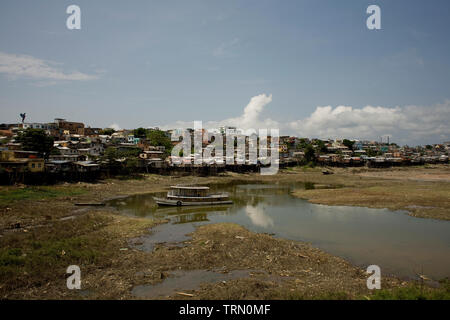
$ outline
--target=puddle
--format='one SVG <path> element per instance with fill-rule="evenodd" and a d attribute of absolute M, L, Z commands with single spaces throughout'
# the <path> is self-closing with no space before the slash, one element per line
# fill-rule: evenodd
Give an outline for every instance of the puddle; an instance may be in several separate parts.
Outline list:
<path fill-rule="evenodd" d="M 174 223 L 172 221 L 166 224 L 161 224 L 151 229 L 152 234 L 130 240 L 130 246 L 134 247 L 134 248 L 148 252 L 152 252 L 158 244 L 164 244 L 168 246 L 182 247 L 186 245 L 183 242 L 191 239 L 187 234 L 194 232 L 197 226 L 203 223 L 189 224 L 191 223 L 180 224 Z"/>
<path fill-rule="evenodd" d="M 214 283 L 249 277 L 253 273 L 257 271 L 251 270 L 234 270 L 227 273 L 223 273 L 215 271 L 200 270 L 182 271 L 180 270 L 171 272 L 168 278 L 166 278 L 163 282 L 153 285 L 139 285 L 134 287 L 131 292 L 133 296 L 144 298 L 152 298 L 172 296 L 178 292 L 188 291 L 198 289 L 202 283 Z"/>

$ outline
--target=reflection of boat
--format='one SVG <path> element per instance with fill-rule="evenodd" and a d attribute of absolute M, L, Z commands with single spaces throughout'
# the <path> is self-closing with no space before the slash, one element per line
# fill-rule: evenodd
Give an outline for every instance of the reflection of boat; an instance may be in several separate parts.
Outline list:
<path fill-rule="evenodd" d="M 201 213 L 222 212 L 222 213 L 226 212 L 230 209 L 230 205 L 217 205 L 212 208 L 210 207 L 203 207 L 183 206 L 185 207 L 179 206 L 181 207 L 173 206 L 165 206 L 157 208 L 156 214 L 164 214 L 170 216 L 177 215 L 190 214 Z"/>
<path fill-rule="evenodd" d="M 197 213 L 193 214 L 184 214 L 173 217 L 172 224 L 179 224 L 197 222 L 204 222 L 209 221 L 207 215 L 207 213 Z"/>
<path fill-rule="evenodd" d="M 156 203 L 161 206 L 190 206 L 213 205 L 217 205 L 232 204 L 232 200 L 229 200 L 229 195 L 225 193 L 217 194 L 208 194 L 209 187 L 201 186 L 191 187 L 193 186 L 171 186 L 171 190 L 167 193 L 167 197 L 163 198 L 153 197 Z"/>

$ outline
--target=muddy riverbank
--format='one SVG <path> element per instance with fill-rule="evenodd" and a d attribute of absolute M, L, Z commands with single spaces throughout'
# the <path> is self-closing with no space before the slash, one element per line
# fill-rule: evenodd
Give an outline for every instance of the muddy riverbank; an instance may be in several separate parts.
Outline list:
<path fill-rule="evenodd" d="M 187 290 L 187 296 L 176 293 L 161 298 L 216 298 L 220 299 L 269 298 L 312 298 L 317 297 L 360 298 L 370 294 L 365 285 L 366 276 L 362 270 L 351 265 L 343 259 L 330 255 L 303 243 L 281 239 L 276 239 L 269 235 L 254 233 L 234 224 L 218 224 L 202 226 L 193 232 L 191 239 L 183 247 L 161 246 L 154 252 L 145 252 L 130 246 L 130 239 L 151 232 L 151 227 L 164 221 L 122 216 L 107 208 L 78 208 L 73 205 L 77 202 L 100 202 L 116 197 L 122 197 L 134 194 L 163 191 L 170 185 L 180 183 L 211 184 L 225 184 L 238 181 L 270 183 L 309 182 L 314 184 L 331 185 L 336 189 L 319 189 L 303 190 L 300 196 L 309 197 L 313 201 L 320 201 L 316 193 L 369 188 L 405 184 L 405 197 L 412 196 L 408 204 L 411 213 L 419 216 L 448 219 L 449 211 L 448 197 L 444 199 L 449 186 L 445 181 L 407 181 L 364 176 L 359 172 L 348 170 L 335 170 L 335 174 L 325 176 L 318 170 L 297 168 L 284 171 L 275 176 L 262 176 L 254 174 L 230 174 L 214 177 L 173 177 L 150 175 L 138 180 L 109 180 L 94 184 L 83 183 L 71 185 L 67 184 L 50 187 L 0 187 L 0 269 L 0 297 L 13 299 L 56 298 L 106 299 L 143 298 L 132 294 L 133 288 L 140 285 L 160 283 L 174 271 L 203 270 L 226 273 L 235 270 L 252 270 L 246 277 L 229 279 L 204 285 L 194 290 Z M 78 264 L 82 271 L 82 291 L 73 291 L 66 289 L 65 270 L 71 264 Z M 396 279 L 385 279 L 386 288 L 408 285 Z M 378 201 L 386 207 L 393 206 L 397 199 L 387 196 Z M 368 205 L 354 199 L 347 199 L 346 205 Z M 448 174 L 448 167 L 433 169 Z M 417 188 L 422 189 L 420 197 L 414 197 Z M 395 209 L 403 208 L 405 201 Z"/>

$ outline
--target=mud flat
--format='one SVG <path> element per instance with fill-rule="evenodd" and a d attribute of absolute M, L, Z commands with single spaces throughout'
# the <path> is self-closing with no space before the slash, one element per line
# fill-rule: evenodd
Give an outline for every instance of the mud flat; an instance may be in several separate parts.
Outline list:
<path fill-rule="evenodd" d="M 448 165 L 438 165 L 427 168 L 404 168 L 371 170 L 363 169 L 345 169 L 336 170 L 336 174 L 327 176 L 329 184 L 336 184 L 340 188 L 312 188 L 308 190 L 299 189 L 292 194 L 316 204 L 358 206 L 376 208 L 387 208 L 393 210 L 406 210 L 411 215 L 416 217 L 446 220 L 450 220 L 450 169 Z M 310 175 L 310 181 L 320 183 L 321 177 Z"/>

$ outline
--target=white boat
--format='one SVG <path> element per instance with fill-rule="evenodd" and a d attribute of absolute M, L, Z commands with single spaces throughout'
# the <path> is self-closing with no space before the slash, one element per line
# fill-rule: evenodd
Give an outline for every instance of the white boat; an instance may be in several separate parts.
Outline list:
<path fill-rule="evenodd" d="M 156 203 L 161 206 L 196 206 L 217 205 L 221 205 L 232 204 L 232 200 L 229 200 L 229 195 L 225 193 L 215 194 L 208 194 L 209 187 L 201 186 L 171 186 L 171 190 L 167 194 L 166 198 L 153 197 Z"/>

